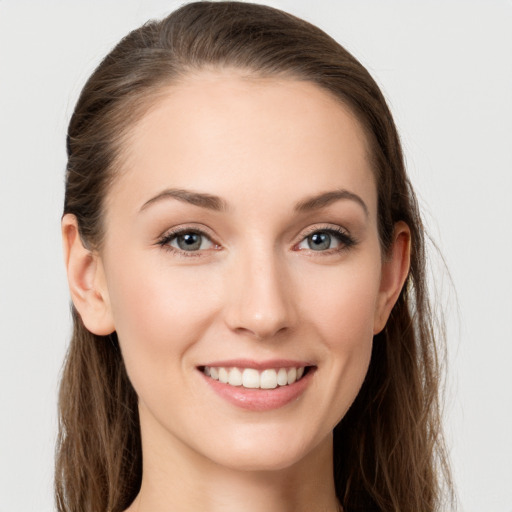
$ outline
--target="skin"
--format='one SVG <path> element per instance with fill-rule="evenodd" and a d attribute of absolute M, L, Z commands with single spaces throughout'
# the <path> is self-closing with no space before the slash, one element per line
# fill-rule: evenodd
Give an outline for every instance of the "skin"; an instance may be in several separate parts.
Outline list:
<path fill-rule="evenodd" d="M 190 511 L 333 511 L 337 509 L 332 472 L 332 431 L 356 397 L 368 368 L 374 334 L 383 328 L 409 269 L 409 232 L 407 226 L 398 223 L 391 252 L 383 256 L 377 232 L 377 193 L 363 129 L 349 109 L 314 84 L 284 79 L 249 78 L 234 70 L 195 74 L 167 90 L 129 134 L 121 173 L 107 195 L 104 244 L 98 253 L 86 250 L 77 235 L 76 219 L 69 215 L 63 218 L 64 248 L 72 297 L 87 328 L 98 335 L 117 331 L 128 373 L 138 395 L 144 459 L 142 488 L 128 512 Z M 304 392 L 288 405 L 269 411 L 242 410 L 214 393 L 197 366 L 235 357 L 253 360 L 290 359 L 308 362 L 316 368 Z M 157 241 L 176 226 L 205 231 L 202 248 L 188 256 L 177 248 L 176 240 L 164 246 Z M 219 212 L 167 196 L 151 201 L 169 188 L 217 195 L 226 206 Z M 363 201 L 345 196 L 318 208 L 298 212 L 295 205 L 323 192 L 346 190 Z M 313 231 L 340 229 L 355 243 L 333 237 L 330 249 L 312 250 L 307 240 Z"/>

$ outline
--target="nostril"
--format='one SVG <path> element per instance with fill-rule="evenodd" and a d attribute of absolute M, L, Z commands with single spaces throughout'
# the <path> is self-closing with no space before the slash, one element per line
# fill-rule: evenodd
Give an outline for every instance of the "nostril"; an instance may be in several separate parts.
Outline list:
<path fill-rule="evenodd" d="M 280 326 L 276 328 L 266 326 L 258 325 L 260 326 L 244 327 L 238 327 L 233 330 L 239 334 L 244 335 L 254 338 L 258 340 L 266 340 L 282 336 L 290 329 L 284 326 Z"/>

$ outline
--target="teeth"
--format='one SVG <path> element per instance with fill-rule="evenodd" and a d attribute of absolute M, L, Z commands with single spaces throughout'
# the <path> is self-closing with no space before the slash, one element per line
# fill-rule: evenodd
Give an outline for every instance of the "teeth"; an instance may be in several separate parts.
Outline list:
<path fill-rule="evenodd" d="M 237 368 L 232 368 L 229 372 L 229 376 L 228 383 L 232 386 L 241 386 L 243 382 L 243 376 L 241 371 Z"/>
<path fill-rule="evenodd" d="M 240 386 L 251 389 L 274 389 L 278 387 L 292 384 L 301 378 L 304 373 L 304 367 L 293 368 L 266 369 L 260 372 L 256 369 L 250 368 L 241 369 L 241 368 L 212 367 L 204 366 L 203 373 L 215 380 L 236 387 Z"/>
<path fill-rule="evenodd" d="M 218 372 L 219 377 L 219 381 L 223 383 L 228 383 L 229 379 L 229 375 L 227 370 L 225 368 L 221 367 Z"/>
<path fill-rule="evenodd" d="M 259 372 L 254 369 L 244 369 L 242 373 L 242 386 L 246 388 L 251 388 L 251 389 L 260 387 L 260 379 Z"/>
<path fill-rule="evenodd" d="M 267 369 L 262 372 L 260 376 L 260 387 L 263 389 L 273 389 L 277 387 L 277 374 L 275 370 L 271 369 Z"/>
<path fill-rule="evenodd" d="M 282 386 L 287 385 L 288 383 L 288 373 L 286 369 L 285 368 L 281 368 L 277 373 L 276 381 L 277 385 Z"/>

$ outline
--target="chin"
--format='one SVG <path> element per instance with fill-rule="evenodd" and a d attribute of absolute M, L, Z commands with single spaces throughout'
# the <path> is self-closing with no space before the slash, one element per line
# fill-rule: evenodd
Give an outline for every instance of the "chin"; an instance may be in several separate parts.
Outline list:
<path fill-rule="evenodd" d="M 285 470 L 301 464 L 306 461 L 325 445 L 332 454 L 332 437 L 329 433 L 324 439 L 316 442 L 304 439 L 294 439 L 288 435 L 274 436 L 270 435 L 252 436 L 247 439 L 230 439 L 228 448 L 218 452 L 211 458 L 219 465 L 235 470 L 249 472 L 268 472 Z"/>
<path fill-rule="evenodd" d="M 274 472 L 288 469 L 298 464 L 304 458 L 304 454 L 270 454 L 267 450 L 263 450 L 264 455 L 260 449 L 258 454 L 236 454 L 235 456 L 227 458 L 223 458 L 217 462 L 221 465 L 230 469 L 245 472 Z"/>

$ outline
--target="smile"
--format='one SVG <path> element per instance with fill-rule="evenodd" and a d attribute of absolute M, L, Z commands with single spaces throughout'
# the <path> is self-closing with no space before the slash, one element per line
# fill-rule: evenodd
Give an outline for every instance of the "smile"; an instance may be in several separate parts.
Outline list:
<path fill-rule="evenodd" d="M 302 378 L 305 371 L 305 367 L 278 368 L 259 371 L 253 368 L 203 366 L 202 370 L 204 374 L 212 379 L 234 387 L 242 387 L 248 389 L 273 389 L 293 384 Z"/>

